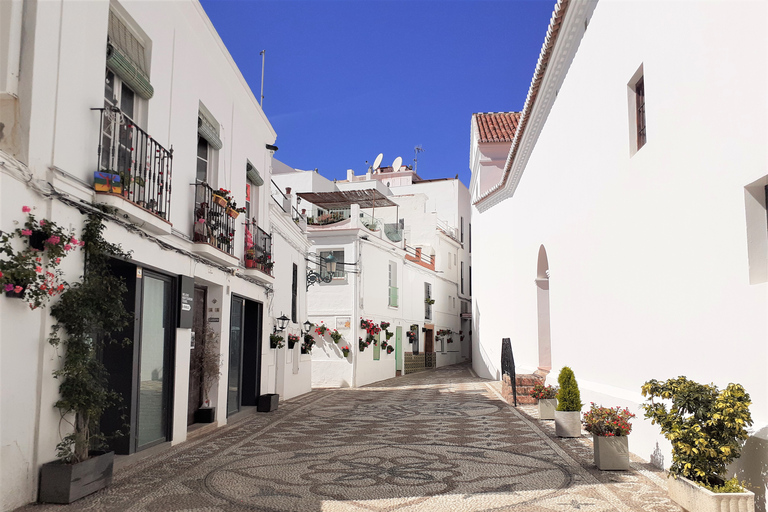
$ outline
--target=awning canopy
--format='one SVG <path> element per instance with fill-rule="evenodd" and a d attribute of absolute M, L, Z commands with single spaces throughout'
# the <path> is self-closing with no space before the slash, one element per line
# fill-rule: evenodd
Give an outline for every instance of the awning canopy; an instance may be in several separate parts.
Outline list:
<path fill-rule="evenodd" d="M 375 189 L 366 189 L 364 190 L 351 190 L 330 192 L 310 193 L 308 192 L 298 193 L 298 197 L 317 206 L 328 210 L 349 208 L 350 204 L 357 204 L 362 208 L 372 208 L 392 206 L 399 206 Z"/>

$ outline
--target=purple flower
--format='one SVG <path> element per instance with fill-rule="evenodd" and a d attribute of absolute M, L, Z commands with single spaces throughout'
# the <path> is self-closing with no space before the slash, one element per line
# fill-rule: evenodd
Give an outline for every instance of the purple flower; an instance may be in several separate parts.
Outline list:
<path fill-rule="evenodd" d="M 14 285 L 9 283 L 5 285 L 5 291 L 8 292 L 12 291 L 14 289 Z"/>

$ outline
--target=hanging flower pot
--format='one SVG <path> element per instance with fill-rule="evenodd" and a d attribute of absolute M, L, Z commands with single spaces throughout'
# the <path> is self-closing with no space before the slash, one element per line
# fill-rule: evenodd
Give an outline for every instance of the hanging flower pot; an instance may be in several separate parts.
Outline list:
<path fill-rule="evenodd" d="M 212 197 L 212 201 L 222 207 L 226 208 L 228 203 L 228 201 L 223 197 L 219 195 L 214 194 Z"/>
<path fill-rule="evenodd" d="M 350 350 L 348 346 L 344 346 L 346 347 L 341 347 L 342 352 L 344 357 L 348 357 L 350 352 Z"/>
<path fill-rule="evenodd" d="M 238 217 L 240 213 L 236 209 L 232 208 L 227 208 L 227 210 L 226 211 L 229 216 L 234 219 Z"/>
<path fill-rule="evenodd" d="M 390 345 L 386 347 L 387 354 L 391 354 L 395 349 Z"/>

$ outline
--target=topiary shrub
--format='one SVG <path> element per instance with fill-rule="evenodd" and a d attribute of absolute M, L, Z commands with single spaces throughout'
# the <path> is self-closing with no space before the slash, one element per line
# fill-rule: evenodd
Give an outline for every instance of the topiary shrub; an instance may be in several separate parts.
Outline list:
<path fill-rule="evenodd" d="M 672 444 L 673 461 L 668 472 L 674 477 L 682 476 L 712 490 L 719 485 L 723 485 L 728 465 L 740 456 L 741 442 L 749 437 L 746 428 L 753 423 L 749 410 L 750 398 L 741 385 L 731 383 L 721 392 L 714 384 L 702 385 L 682 376 L 664 381 L 651 380 L 642 385 L 642 395 L 649 398 L 643 406 L 646 418 L 659 425 L 662 433 Z M 659 403 L 654 400 L 672 400 L 669 409 L 665 403 Z M 737 485 L 726 485 L 727 488 L 739 489 Z"/>
<path fill-rule="evenodd" d="M 580 393 L 576 379 L 572 370 L 566 366 L 561 369 L 558 378 L 559 390 L 557 394 L 558 405 L 556 410 L 561 411 L 580 411 L 583 405 L 580 400 Z"/>

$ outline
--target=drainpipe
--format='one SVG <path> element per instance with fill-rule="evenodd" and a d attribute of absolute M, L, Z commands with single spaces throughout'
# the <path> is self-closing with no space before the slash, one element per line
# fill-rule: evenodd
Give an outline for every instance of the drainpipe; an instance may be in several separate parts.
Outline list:
<path fill-rule="evenodd" d="M 361 260 L 361 249 L 360 240 L 356 238 L 353 246 L 354 252 L 357 256 L 356 260 L 358 263 L 358 273 L 353 275 L 353 295 L 352 338 L 359 337 L 360 322 L 358 320 L 360 316 L 360 299 L 359 295 L 360 285 L 359 280 L 362 276 L 362 272 L 359 271 L 362 269 Z M 352 387 L 357 387 L 357 375 L 358 357 L 360 356 L 359 345 L 353 345 L 353 364 Z"/>

